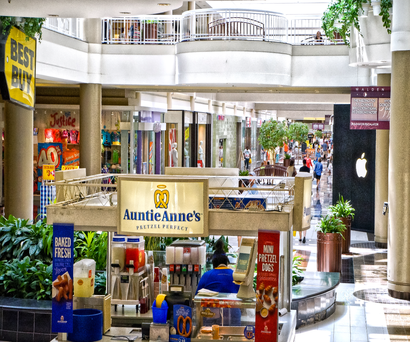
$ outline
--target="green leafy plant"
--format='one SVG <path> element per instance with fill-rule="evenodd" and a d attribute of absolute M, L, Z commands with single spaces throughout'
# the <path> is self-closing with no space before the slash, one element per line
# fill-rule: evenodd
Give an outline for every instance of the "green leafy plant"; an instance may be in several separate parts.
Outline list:
<path fill-rule="evenodd" d="M 27 256 L 21 260 L 15 259 L 10 261 L 4 260 L 0 262 L 0 292 L 3 296 L 21 298 L 35 299 L 39 300 L 44 299 L 51 299 L 52 277 L 52 265 L 48 265 L 39 260 L 32 260 Z"/>
<path fill-rule="evenodd" d="M 302 142 L 307 140 L 308 138 L 309 129 L 308 125 L 300 122 L 290 123 L 288 130 L 289 139 L 296 141 L 301 143 Z"/>
<path fill-rule="evenodd" d="M 96 272 L 95 277 L 95 286 L 94 293 L 97 295 L 105 295 L 106 293 L 106 273 L 105 271 L 103 272 Z"/>
<path fill-rule="evenodd" d="M 320 225 L 318 231 L 323 233 L 325 234 L 330 233 L 334 233 L 339 234 L 343 237 L 342 233 L 344 232 L 346 228 L 345 226 L 340 219 L 334 216 L 328 215 L 321 217 Z"/>
<path fill-rule="evenodd" d="M 361 34 L 360 31 L 359 15 L 363 8 L 363 4 L 366 3 L 370 4 L 371 0 L 334 0 L 327 8 L 322 17 L 322 27 L 326 35 L 331 40 L 335 42 L 336 34 L 339 34 L 342 38 L 345 44 L 349 45 L 350 41 L 351 31 L 353 27 Z M 390 35 L 391 32 L 391 24 L 390 13 L 389 11 L 392 6 L 392 0 L 381 0 L 381 10 L 380 15 L 382 18 L 383 25 L 387 30 Z"/>
<path fill-rule="evenodd" d="M 292 262 L 292 286 L 296 285 L 297 284 L 303 280 L 302 273 L 303 275 L 303 269 L 300 268 L 303 258 L 300 256 L 294 256 Z"/>
<path fill-rule="evenodd" d="M 218 240 L 222 240 L 224 243 L 224 250 L 226 254 L 228 252 L 230 247 L 231 247 L 229 244 L 229 238 L 223 235 L 218 239 L 216 239 L 215 236 L 210 237 L 206 237 L 204 238 L 206 245 L 207 249 L 206 249 L 208 253 L 212 253 L 214 252 L 216 248 L 216 244 Z"/>
<path fill-rule="evenodd" d="M 15 26 L 21 30 L 27 35 L 26 39 L 28 42 L 29 38 L 36 38 L 37 34 L 40 42 L 42 38 L 42 27 L 45 21 L 45 18 L 36 18 L 24 17 L 20 18 L 18 17 L 14 17 L 0 16 L 0 22 L 2 29 L 2 34 L 6 34 L 10 31 L 11 27 Z"/>
<path fill-rule="evenodd" d="M 249 176 L 249 171 L 247 170 L 240 170 L 239 172 L 239 176 Z"/>
<path fill-rule="evenodd" d="M 75 232 L 74 247 L 75 250 L 74 255 L 75 262 L 85 258 L 95 260 L 97 270 L 106 270 L 106 263 L 108 244 L 107 233 L 105 232 L 97 233 L 99 232 Z"/>
<path fill-rule="evenodd" d="M 286 123 L 282 122 L 278 122 L 272 119 L 268 120 L 270 121 L 265 121 L 261 126 L 259 134 L 258 140 L 261 145 L 266 150 L 273 150 L 277 147 L 283 147 L 284 142 L 288 140 L 288 129 Z"/>
<path fill-rule="evenodd" d="M 318 138 L 321 139 L 323 135 L 322 132 L 323 131 L 317 130 L 314 135 Z"/>
<path fill-rule="evenodd" d="M 285 152 L 284 159 L 291 159 L 291 155 L 286 153 Z"/>
<path fill-rule="evenodd" d="M 354 213 L 355 209 L 351 206 L 351 204 L 349 200 L 344 200 L 343 195 L 342 197 L 339 193 L 339 198 L 335 205 L 332 205 L 328 208 L 332 215 L 339 218 L 346 218 L 350 217 L 353 219 L 355 214 Z"/>

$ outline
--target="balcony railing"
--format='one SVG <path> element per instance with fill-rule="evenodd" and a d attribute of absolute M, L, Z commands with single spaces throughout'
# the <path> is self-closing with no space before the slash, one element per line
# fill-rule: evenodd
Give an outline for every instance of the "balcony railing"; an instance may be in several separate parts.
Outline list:
<path fill-rule="evenodd" d="M 246 40 L 288 43 L 294 45 L 320 45 L 345 44 L 339 35 L 335 34 L 336 42 L 332 42 L 329 38 L 324 35 L 321 19 L 313 18 L 294 19 L 289 20 L 281 14 L 267 11 L 223 9 L 207 9 L 203 10 L 188 11 L 179 16 L 158 15 L 120 18 L 106 18 L 102 20 L 102 44 L 154 44 L 158 45 L 171 44 L 187 41 L 210 40 Z"/>
<path fill-rule="evenodd" d="M 157 16 L 145 16 L 135 17 L 113 18 L 107 18 L 102 20 L 102 44 L 174 44 L 180 41 L 180 30 L 181 16 L 173 16 L 159 15 Z"/>
<path fill-rule="evenodd" d="M 47 18 L 43 25 L 43 27 L 56 32 L 75 38 L 83 40 L 84 39 L 83 34 L 83 19 L 73 18 Z"/>

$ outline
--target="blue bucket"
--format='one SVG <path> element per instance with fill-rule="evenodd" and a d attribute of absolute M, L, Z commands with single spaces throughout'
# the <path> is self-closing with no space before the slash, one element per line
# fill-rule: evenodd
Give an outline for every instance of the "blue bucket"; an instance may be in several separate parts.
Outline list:
<path fill-rule="evenodd" d="M 101 310 L 91 309 L 78 309 L 73 311 L 73 332 L 68 334 L 68 340 L 75 342 L 87 342 L 98 341 L 102 339 L 103 319 L 103 314 Z"/>
<path fill-rule="evenodd" d="M 157 308 L 156 305 L 156 300 L 155 300 L 152 307 L 153 322 L 159 324 L 164 324 L 167 322 L 167 318 L 168 306 L 167 302 L 164 300 L 161 305 L 161 308 Z"/>

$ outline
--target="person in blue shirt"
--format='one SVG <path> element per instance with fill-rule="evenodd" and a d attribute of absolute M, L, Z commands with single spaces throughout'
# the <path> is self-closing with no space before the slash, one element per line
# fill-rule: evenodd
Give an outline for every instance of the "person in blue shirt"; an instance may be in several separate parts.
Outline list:
<path fill-rule="evenodd" d="M 314 167 L 314 171 L 315 177 L 317 181 L 317 192 L 318 190 L 322 172 L 323 170 L 322 160 L 320 157 L 317 163 L 316 163 Z"/>
<path fill-rule="evenodd" d="M 196 295 L 199 290 L 204 288 L 209 290 L 218 292 L 223 293 L 237 293 L 239 290 L 239 285 L 233 284 L 233 270 L 227 267 L 229 263 L 228 257 L 226 255 L 223 249 L 224 243 L 222 240 L 218 240 L 216 244 L 216 249 L 212 259 L 213 269 L 205 273 L 201 278 L 197 288 Z"/>
<path fill-rule="evenodd" d="M 203 288 L 221 293 L 237 293 L 240 286 L 233 283 L 233 270 L 227 267 L 229 263 L 228 257 L 226 255 L 223 248 L 225 243 L 220 239 L 216 242 L 216 249 L 212 259 L 213 269 L 205 273 L 201 278 L 197 288 L 196 295 L 199 290 Z M 224 308 L 222 313 L 224 325 L 233 326 L 238 326 L 241 322 L 241 310 L 238 308 Z M 203 325 L 222 324 L 222 319 L 218 308 L 211 308 L 211 311 L 214 311 L 215 315 L 213 318 L 203 318 Z"/>

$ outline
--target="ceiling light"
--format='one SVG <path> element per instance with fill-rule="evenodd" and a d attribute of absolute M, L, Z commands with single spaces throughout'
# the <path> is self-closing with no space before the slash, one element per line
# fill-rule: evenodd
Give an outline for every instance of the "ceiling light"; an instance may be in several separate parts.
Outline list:
<path fill-rule="evenodd" d="M 120 12 L 120 14 L 127 15 L 131 14 L 131 12 L 125 11 L 124 12 Z"/>
<path fill-rule="evenodd" d="M 48 17 L 59 17 L 59 15 L 57 14 L 48 14 Z"/>
<path fill-rule="evenodd" d="M 172 4 L 168 3 L 157 3 L 158 6 L 165 6 L 163 7 L 167 6 L 170 6 Z"/>

